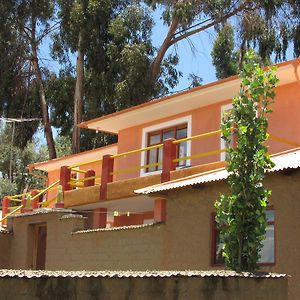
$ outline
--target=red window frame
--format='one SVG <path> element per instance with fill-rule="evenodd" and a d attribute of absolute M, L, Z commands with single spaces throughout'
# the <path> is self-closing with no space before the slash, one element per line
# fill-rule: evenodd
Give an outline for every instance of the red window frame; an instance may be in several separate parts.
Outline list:
<path fill-rule="evenodd" d="M 174 135 L 170 138 L 176 138 L 177 131 L 182 129 L 186 129 L 187 132 L 188 127 L 187 123 L 182 123 L 184 124 L 181 124 L 165 128 L 164 128 L 150 132 L 147 135 L 147 147 L 157 145 L 163 143 L 163 134 L 171 130 L 174 130 Z M 156 135 L 160 135 L 160 140 L 156 143 L 150 144 L 150 137 Z M 147 167 L 146 172 L 154 172 L 160 170 L 161 170 L 161 166 L 155 166 L 155 170 L 148 168 Z M 158 163 L 159 161 L 159 148 L 157 148 L 156 150 L 155 148 L 156 154 L 156 158 L 155 162 Z M 147 153 L 146 164 L 150 164 L 150 149 Z M 176 157 L 180 156 L 179 155 L 179 150 L 180 144 L 176 144 Z M 186 161 L 182 161 L 184 162 L 181 162 L 180 167 L 182 167 L 186 166 Z M 185 137 L 183 137 L 183 138 L 187 137 L 187 133 Z M 177 166 L 179 166 L 179 163 L 177 163 Z"/>
<path fill-rule="evenodd" d="M 217 242 L 219 233 L 219 229 L 217 228 L 217 224 L 215 220 L 216 213 L 214 211 L 211 215 L 211 262 L 211 266 L 218 267 L 224 267 L 224 263 L 220 263 L 216 261 L 217 246 Z M 275 219 L 275 211 L 273 207 L 270 207 L 266 210 L 274 211 L 274 221 L 269 221 L 268 220 L 267 225 L 273 225 L 274 227 L 274 262 L 262 262 L 258 263 L 258 265 L 263 266 L 274 266 L 276 263 L 276 240 Z"/>

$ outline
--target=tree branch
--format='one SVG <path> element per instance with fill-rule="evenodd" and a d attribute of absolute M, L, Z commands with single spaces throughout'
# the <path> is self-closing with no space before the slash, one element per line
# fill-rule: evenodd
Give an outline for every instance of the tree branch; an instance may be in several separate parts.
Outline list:
<path fill-rule="evenodd" d="M 173 45 L 178 42 L 190 36 L 205 30 L 214 26 L 226 20 L 235 15 L 239 12 L 243 11 L 248 6 L 245 4 L 241 5 L 241 6 L 229 13 L 204 26 L 201 27 L 185 33 L 179 36 L 180 37 L 175 37 L 177 35 L 174 35 L 174 38 L 172 40 L 170 45 Z"/>

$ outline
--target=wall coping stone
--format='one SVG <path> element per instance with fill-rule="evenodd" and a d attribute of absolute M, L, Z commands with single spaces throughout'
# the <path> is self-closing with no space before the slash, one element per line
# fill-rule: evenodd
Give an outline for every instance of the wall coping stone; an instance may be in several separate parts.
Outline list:
<path fill-rule="evenodd" d="M 209 271 L 193 270 L 177 271 L 173 270 L 167 271 L 160 271 L 156 270 L 150 271 L 85 271 L 58 271 L 36 270 L 22 270 L 4 269 L 0 269 L 0 278 L 7 277 L 31 278 L 48 277 L 71 277 L 75 278 L 92 277 L 108 277 L 121 278 L 136 277 L 140 278 L 147 277 L 162 277 L 160 278 L 169 277 L 215 277 L 226 278 L 231 277 L 254 278 L 285 278 L 289 277 L 285 274 L 281 274 L 262 272 L 251 273 L 247 272 L 239 272 L 224 270 L 213 270 Z"/>
<path fill-rule="evenodd" d="M 93 229 L 83 230 L 72 232 L 72 235 L 82 234 L 100 232 L 113 231 L 128 230 L 139 229 L 149 227 L 153 227 L 157 225 L 161 225 L 166 223 L 163 222 L 158 222 L 154 223 L 139 225 L 135 225 L 125 226 L 106 228 L 99 228 Z"/>

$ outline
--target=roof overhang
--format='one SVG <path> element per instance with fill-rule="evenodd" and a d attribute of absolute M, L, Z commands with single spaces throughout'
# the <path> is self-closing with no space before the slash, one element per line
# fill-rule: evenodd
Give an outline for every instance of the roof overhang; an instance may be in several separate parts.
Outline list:
<path fill-rule="evenodd" d="M 110 145 L 83 152 L 76 154 L 55 159 L 38 163 L 28 165 L 28 169 L 30 170 L 35 169 L 42 170 L 47 172 L 55 170 L 57 170 L 62 166 L 71 166 L 77 164 L 83 163 L 89 161 L 91 161 L 102 158 L 102 156 L 109 153 L 109 154 L 113 155 L 117 154 L 117 144 L 112 144 L 114 145 Z"/>
<path fill-rule="evenodd" d="M 230 99 L 237 94 L 240 86 L 240 79 L 236 76 L 234 76 L 229 78 L 211 83 L 182 92 L 166 97 L 160 99 L 156 99 L 121 111 L 84 122 L 78 125 L 79 127 L 107 132 L 117 134 L 121 130 L 172 116 L 198 108 L 221 102 Z M 277 65 L 277 75 L 280 80 L 278 86 L 280 86 L 295 82 L 300 80 L 300 59 L 296 59 L 291 61 L 285 62 Z"/>

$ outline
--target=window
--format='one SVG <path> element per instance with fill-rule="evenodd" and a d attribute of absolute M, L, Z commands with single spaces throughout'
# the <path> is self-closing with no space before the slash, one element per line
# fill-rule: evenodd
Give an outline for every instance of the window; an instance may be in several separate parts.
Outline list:
<path fill-rule="evenodd" d="M 191 116 L 186 116 L 162 123 L 144 128 L 142 132 L 142 148 L 159 144 L 163 143 L 163 141 L 169 138 L 181 139 L 187 137 L 191 136 Z M 154 149 L 141 153 L 141 165 L 151 164 L 163 161 L 162 160 L 162 147 L 160 148 Z M 177 157 L 183 157 L 191 155 L 191 145 L 190 141 L 186 141 L 177 145 Z M 161 170 L 162 166 L 153 166 L 149 168 L 141 170 L 141 176 L 153 173 Z M 190 162 L 189 160 L 178 162 L 177 167 L 182 167 L 189 166 Z"/>
<path fill-rule="evenodd" d="M 275 217 L 274 210 L 266 210 L 267 225 L 265 238 L 263 242 L 263 247 L 260 253 L 261 257 L 259 263 L 259 264 L 264 265 L 269 265 L 275 263 Z M 212 265 L 223 265 L 224 263 L 222 255 L 222 249 L 223 245 L 219 238 L 219 231 L 216 224 L 215 219 L 215 214 L 212 214 L 212 222 L 213 226 L 212 231 Z"/>
<path fill-rule="evenodd" d="M 187 124 L 182 124 L 176 126 L 148 133 L 148 141 L 147 146 L 151 146 L 161 144 L 165 140 L 171 138 L 182 139 L 187 137 Z M 162 160 L 162 146 L 161 148 L 151 149 L 147 154 L 147 164 L 151 164 L 163 161 Z M 183 157 L 187 155 L 187 142 L 183 142 L 177 145 L 177 151 L 176 157 Z M 147 169 L 147 172 L 151 172 L 161 170 L 162 166 L 154 166 Z M 181 161 L 178 163 L 178 167 L 183 167 L 186 165 L 186 161 Z"/>
<path fill-rule="evenodd" d="M 232 104 L 229 104 L 221 106 L 221 115 L 220 124 L 221 124 L 224 117 L 229 114 L 232 109 Z M 232 139 L 230 144 L 228 144 L 225 140 L 221 138 L 221 140 L 220 145 L 221 149 L 226 149 L 232 146 L 233 144 L 233 139 Z M 227 159 L 228 153 L 226 152 L 221 152 L 221 160 L 223 161 Z"/>

